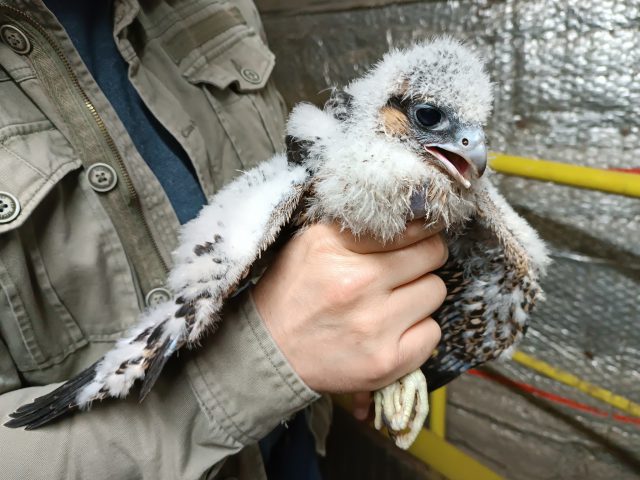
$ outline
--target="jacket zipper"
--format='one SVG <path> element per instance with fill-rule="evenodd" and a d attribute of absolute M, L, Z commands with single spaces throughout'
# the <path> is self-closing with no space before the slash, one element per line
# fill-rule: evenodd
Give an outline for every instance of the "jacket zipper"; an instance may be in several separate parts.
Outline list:
<path fill-rule="evenodd" d="M 28 15 L 12 6 L 5 4 L 0 4 L 0 7 L 7 9 L 14 14 L 23 18 L 36 29 L 51 46 L 65 67 L 68 75 L 94 120 L 108 148 L 116 162 L 123 178 L 137 215 L 139 216 L 145 230 L 145 233 L 152 245 L 155 253 L 158 257 L 161 265 L 167 274 L 168 268 L 160 252 L 158 245 L 153 237 L 147 220 L 144 214 L 140 200 L 119 152 L 112 137 L 108 131 L 103 120 L 90 99 L 82 87 L 66 56 L 59 45 L 53 40 L 41 25 Z"/>

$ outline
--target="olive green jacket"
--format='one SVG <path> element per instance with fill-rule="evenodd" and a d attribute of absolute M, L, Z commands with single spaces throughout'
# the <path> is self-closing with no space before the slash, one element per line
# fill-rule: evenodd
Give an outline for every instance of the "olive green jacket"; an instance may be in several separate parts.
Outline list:
<path fill-rule="evenodd" d="M 137 318 L 144 306 L 167 298 L 164 281 L 177 240 L 178 222 L 164 191 L 135 148 L 118 117 L 87 70 L 62 27 L 39 0 L 0 0 L 0 421 L 20 405 L 54 388 L 52 384 L 73 376 L 101 356 Z M 227 307 L 221 329 L 196 352 L 186 352 L 172 363 L 145 402 L 113 401 L 31 433 L 0 427 L 1 478 L 128 479 L 266 478 L 256 442 L 286 418 L 320 398 L 302 382 L 280 352 L 259 317 L 247 293 Z M 152 113 L 178 140 L 191 159 L 204 193 L 210 196 L 240 170 L 251 168 L 281 147 L 285 107 L 270 78 L 275 58 L 267 47 L 257 11 L 249 0 L 232 2 L 207 0 L 118 0 L 115 6 L 114 39 L 129 68 L 129 78 Z M 310 420 L 320 451 L 328 423 L 328 408 L 314 408 Z"/>

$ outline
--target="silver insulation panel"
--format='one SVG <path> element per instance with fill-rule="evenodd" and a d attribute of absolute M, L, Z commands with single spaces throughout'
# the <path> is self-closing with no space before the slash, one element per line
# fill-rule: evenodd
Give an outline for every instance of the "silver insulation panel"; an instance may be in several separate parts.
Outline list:
<path fill-rule="evenodd" d="M 479 1 L 434 1 L 389 5 L 377 8 L 290 15 L 264 13 L 263 18 L 272 50 L 277 54 L 276 80 L 289 105 L 302 99 L 321 103 L 326 87 L 343 85 L 391 48 L 442 33 L 466 40 L 484 54 L 495 86 L 495 111 L 487 131 L 494 151 L 604 168 L 640 166 L 640 0 L 536 0 Z M 521 349 L 562 369 L 640 403 L 640 200 L 499 175 L 494 179 L 510 202 L 538 229 L 551 246 L 555 260 L 544 283 L 547 299 L 537 312 Z M 510 479 L 640 479 L 640 426 L 523 395 L 487 380 L 466 376 L 452 384 L 448 422 L 449 438 Z M 508 361 L 492 367 L 514 379 L 614 414 L 619 411 Z"/>

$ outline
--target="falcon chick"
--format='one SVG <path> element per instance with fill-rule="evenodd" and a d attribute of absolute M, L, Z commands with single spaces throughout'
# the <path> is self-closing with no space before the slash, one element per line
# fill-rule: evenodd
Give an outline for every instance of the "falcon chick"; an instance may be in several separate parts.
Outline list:
<path fill-rule="evenodd" d="M 198 217 L 183 227 L 180 246 L 174 253 L 174 265 L 168 281 L 175 298 L 144 313 L 136 326 L 99 361 L 55 390 L 14 412 L 6 426 L 35 429 L 75 410 L 88 408 L 95 400 L 126 396 L 138 379 L 142 381 L 140 399 L 146 396 L 169 358 L 180 348 L 198 346 L 205 332 L 214 330 L 225 302 L 264 268 L 264 252 L 273 250 L 275 242 L 314 222 L 337 222 L 357 236 L 367 234 L 387 243 L 402 234 L 407 221 L 422 218 L 426 227 L 436 223 L 445 225 L 450 254 L 447 265 L 437 272 L 447 284 L 448 296 L 434 317 L 442 329 L 442 341 L 422 370 L 418 370 L 375 393 L 375 427 L 386 426 L 399 447 L 408 448 L 418 435 L 428 413 L 427 391 L 440 387 L 473 366 L 509 353 L 525 332 L 528 314 L 541 293 L 538 281 L 548 262 L 545 246 L 528 224 L 516 214 L 484 176 L 488 156 L 483 128 L 492 106 L 492 86 L 480 60 L 469 48 L 447 37 L 387 53 L 367 74 L 341 90 L 335 90 L 323 110 L 303 103 L 293 109 L 287 127 L 287 150 L 240 176 L 214 196 Z"/>

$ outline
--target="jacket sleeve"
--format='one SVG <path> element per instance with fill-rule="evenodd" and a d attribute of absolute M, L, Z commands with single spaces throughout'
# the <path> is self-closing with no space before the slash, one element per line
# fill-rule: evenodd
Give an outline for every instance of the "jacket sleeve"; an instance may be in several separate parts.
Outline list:
<path fill-rule="evenodd" d="M 144 402 L 139 404 L 135 398 L 95 405 L 89 413 L 80 413 L 37 430 L 27 431 L 0 427 L 0 450 L 2 454 L 2 477 L 8 479 L 100 479 L 115 478 L 158 479 L 195 479 L 218 470 L 226 457 L 259 440 L 280 422 L 320 397 L 302 382 L 277 347 L 259 316 L 249 293 L 245 292 L 228 306 L 218 332 L 209 337 L 197 351 L 186 353 L 168 364 L 159 381 Z M 55 385 L 18 389 L 0 396 L 0 413 L 4 422 L 17 407 L 53 389 Z"/>

